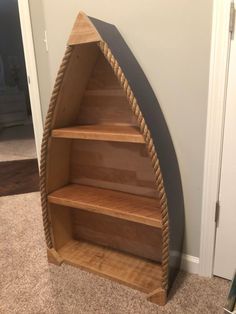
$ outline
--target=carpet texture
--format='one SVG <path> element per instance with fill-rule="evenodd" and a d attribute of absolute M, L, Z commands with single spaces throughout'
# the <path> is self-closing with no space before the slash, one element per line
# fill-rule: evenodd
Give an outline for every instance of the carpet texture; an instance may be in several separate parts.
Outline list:
<path fill-rule="evenodd" d="M 31 159 L 36 158 L 36 150 L 34 136 L 33 128 L 32 124 L 28 124 L 30 125 L 17 126 L 1 129 L 0 127 L 0 161 L 20 160 L 23 159 Z"/>
<path fill-rule="evenodd" d="M 224 305 L 230 282 L 219 278 L 207 279 L 181 272 L 178 277 L 171 294 L 168 304 L 164 307 L 160 307 L 145 300 L 144 294 L 126 287 L 70 266 L 64 265 L 58 267 L 47 263 L 39 197 L 39 192 L 20 195 L 1 197 L 0 204 L 0 314 L 7 314 L 83 314 L 144 314 L 169 313 L 173 314 L 208 313 L 223 313 L 222 306 Z"/>

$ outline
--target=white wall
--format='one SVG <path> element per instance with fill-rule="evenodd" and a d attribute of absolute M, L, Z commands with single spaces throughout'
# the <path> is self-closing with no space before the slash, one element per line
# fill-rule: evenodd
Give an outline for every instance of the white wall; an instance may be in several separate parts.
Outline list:
<path fill-rule="evenodd" d="M 184 0 L 173 1 L 159 0 L 138 1 L 130 0 L 111 1 L 107 0 L 94 1 L 90 0 L 43 0 L 45 24 L 48 34 L 48 43 L 49 47 L 48 58 L 49 63 L 48 74 L 50 78 L 50 87 L 52 88 L 56 73 L 65 48 L 65 44 L 79 9 L 92 16 L 116 25 L 136 57 L 148 78 L 159 100 L 173 138 L 181 170 L 184 192 L 186 211 L 185 253 L 199 257 L 201 208 L 202 194 L 203 166 L 206 122 L 209 64 L 212 5 L 212 0 L 200 0 L 196 1 Z"/>

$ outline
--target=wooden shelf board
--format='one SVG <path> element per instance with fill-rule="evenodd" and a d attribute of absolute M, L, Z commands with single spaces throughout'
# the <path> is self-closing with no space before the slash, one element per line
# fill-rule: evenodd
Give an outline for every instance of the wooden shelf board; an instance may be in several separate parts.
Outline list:
<path fill-rule="evenodd" d="M 160 206 L 157 199 L 140 196 L 135 195 L 111 190 L 75 184 L 71 184 L 53 192 L 48 197 L 48 201 L 51 203 L 87 210 L 93 212 L 111 216 L 159 228 L 162 227 Z"/>
<path fill-rule="evenodd" d="M 149 293 L 158 288 L 161 287 L 161 278 L 162 273 L 160 264 L 155 262 L 137 257 L 136 256 L 109 249 L 105 247 L 82 241 L 71 240 L 58 250 L 60 257 L 67 263 L 73 266 L 76 266 L 94 273 L 96 273 L 104 277 L 111 278 L 119 282 L 146 293 Z"/>
<path fill-rule="evenodd" d="M 125 125 L 115 125 L 97 124 L 99 125 L 94 125 L 76 126 L 57 129 L 52 130 L 52 137 L 76 139 L 98 140 L 107 141 L 129 142 L 132 143 L 144 143 L 143 137 L 139 131 L 138 127 Z"/>

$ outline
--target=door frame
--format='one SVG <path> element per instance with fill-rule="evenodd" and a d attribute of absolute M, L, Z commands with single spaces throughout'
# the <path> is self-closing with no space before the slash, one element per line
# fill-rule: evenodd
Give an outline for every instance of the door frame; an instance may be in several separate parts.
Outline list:
<path fill-rule="evenodd" d="M 201 228 L 200 253 L 200 257 L 199 274 L 203 276 L 211 277 L 213 274 L 214 253 L 216 234 L 215 211 L 219 193 L 220 174 L 222 154 L 225 110 L 227 82 L 228 76 L 228 70 L 230 47 L 230 42 L 231 38 L 229 30 L 230 14 L 230 8 L 232 0 L 213 0 L 213 13 L 210 62 L 209 88 L 208 95 L 207 121 L 204 166 L 203 191 L 202 205 Z"/>
<path fill-rule="evenodd" d="M 30 100 L 32 115 L 33 125 L 35 140 L 38 162 L 40 164 L 40 158 L 41 144 L 43 133 L 43 121 L 41 103 L 40 99 L 38 79 L 37 72 L 35 56 L 31 22 L 29 0 L 18 0 L 18 4 L 20 20 L 22 37 L 26 68 Z"/>

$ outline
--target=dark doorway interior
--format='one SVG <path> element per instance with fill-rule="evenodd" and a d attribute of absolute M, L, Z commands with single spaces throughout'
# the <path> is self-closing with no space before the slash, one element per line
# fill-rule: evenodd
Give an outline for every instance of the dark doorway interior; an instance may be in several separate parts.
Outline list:
<path fill-rule="evenodd" d="M 21 32 L 18 4 L 18 0 L 0 0 L 0 170 L 1 174 L 0 179 L 0 191 L 4 191 L 2 195 L 12 194 L 18 191 L 30 192 L 31 188 L 26 186 L 24 181 L 35 182 L 38 180 L 38 171 L 35 171 L 37 162 L 31 111 L 25 62 Z M 6 178 L 9 186 L 13 186 L 11 192 L 6 186 Z M 37 177 L 29 179 L 29 175 Z M 19 160 L 18 164 L 15 160 Z"/>
<path fill-rule="evenodd" d="M 18 8 L 18 4 L 16 0 L 1 0 L 0 3 L 0 124 L 2 127 L 14 124 L 28 120 L 31 114 L 26 71 L 21 32 Z"/>

